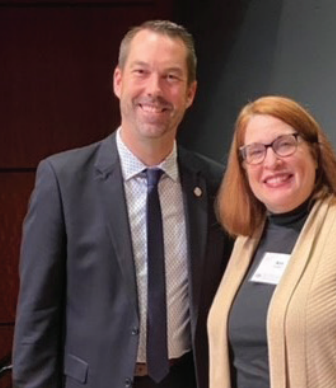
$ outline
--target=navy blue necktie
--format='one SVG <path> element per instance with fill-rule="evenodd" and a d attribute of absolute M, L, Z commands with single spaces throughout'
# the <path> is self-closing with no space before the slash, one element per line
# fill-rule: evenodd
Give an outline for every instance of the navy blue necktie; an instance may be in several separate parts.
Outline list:
<path fill-rule="evenodd" d="M 147 181 L 147 239 L 148 261 L 148 303 L 147 326 L 147 364 L 150 377 L 157 383 L 161 381 L 169 373 L 169 367 L 167 341 L 167 324 L 166 301 L 165 268 L 164 243 L 161 209 L 158 190 L 158 183 L 163 172 L 162 170 L 156 168 L 146 169 Z"/>

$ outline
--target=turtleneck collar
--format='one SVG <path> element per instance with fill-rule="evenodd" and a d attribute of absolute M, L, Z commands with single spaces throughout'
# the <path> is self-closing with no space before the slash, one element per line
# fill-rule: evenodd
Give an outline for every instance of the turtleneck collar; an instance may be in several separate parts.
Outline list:
<path fill-rule="evenodd" d="M 282 226 L 290 225 L 299 223 L 303 225 L 314 203 L 314 202 L 310 196 L 308 199 L 296 208 L 288 212 L 284 213 L 275 213 L 267 212 L 267 216 L 269 223 L 277 225 Z"/>

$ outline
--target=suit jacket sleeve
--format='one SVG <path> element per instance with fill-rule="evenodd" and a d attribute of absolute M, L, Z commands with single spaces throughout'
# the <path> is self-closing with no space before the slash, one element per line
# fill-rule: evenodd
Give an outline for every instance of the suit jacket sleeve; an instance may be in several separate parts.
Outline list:
<path fill-rule="evenodd" d="M 35 187 L 30 200 L 28 212 L 24 222 L 20 264 L 20 291 L 19 295 L 14 338 L 13 361 L 13 379 L 15 388 L 55 388 L 61 386 L 61 362 L 59 348 L 62 343 L 62 325 L 63 317 L 62 309 L 64 297 L 65 283 L 64 275 L 65 271 L 66 237 L 63 218 L 61 197 L 56 176 L 49 161 L 42 161 L 38 168 L 36 178 Z"/>

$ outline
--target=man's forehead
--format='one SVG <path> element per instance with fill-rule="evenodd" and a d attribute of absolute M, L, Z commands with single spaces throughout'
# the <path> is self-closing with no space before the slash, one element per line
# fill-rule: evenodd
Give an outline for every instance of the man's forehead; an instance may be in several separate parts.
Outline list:
<path fill-rule="evenodd" d="M 161 46 L 165 45 L 170 48 L 174 48 L 186 52 L 186 47 L 182 39 L 178 37 L 172 37 L 166 34 L 155 31 L 145 29 L 140 31 L 135 35 L 130 43 L 130 52 L 139 46 L 150 45 L 155 45 L 157 44 Z"/>
<path fill-rule="evenodd" d="M 171 38 L 170 36 L 152 31 L 144 30 L 137 33 L 131 42 L 127 60 L 128 64 L 132 64 L 135 62 L 139 62 L 148 63 L 154 60 L 163 63 L 174 64 L 174 66 L 183 68 L 186 66 L 187 50 L 182 40 L 178 38 Z"/>
<path fill-rule="evenodd" d="M 142 42 L 144 39 L 147 40 L 152 41 L 163 38 L 173 40 L 175 39 L 166 34 L 162 33 L 161 32 L 148 29 L 142 29 L 135 34 L 132 40 L 132 42 L 136 42 L 138 41 Z"/>

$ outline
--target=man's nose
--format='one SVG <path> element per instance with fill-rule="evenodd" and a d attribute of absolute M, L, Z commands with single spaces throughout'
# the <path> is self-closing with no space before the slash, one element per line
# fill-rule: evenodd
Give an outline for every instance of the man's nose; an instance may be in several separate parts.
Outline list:
<path fill-rule="evenodd" d="M 155 95 L 153 96 L 159 95 L 162 93 L 162 89 L 160 76 L 156 74 L 151 74 L 151 75 L 148 79 L 147 86 L 146 90 L 149 95 Z"/>

